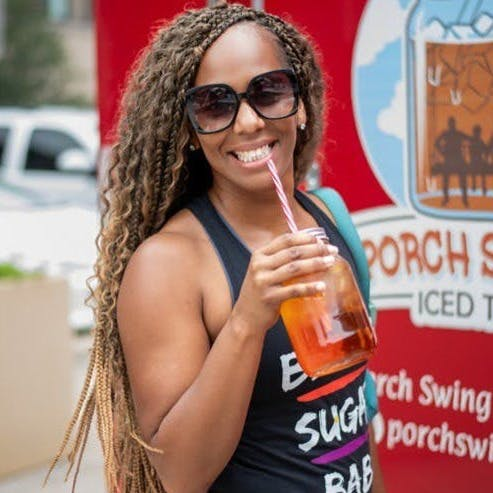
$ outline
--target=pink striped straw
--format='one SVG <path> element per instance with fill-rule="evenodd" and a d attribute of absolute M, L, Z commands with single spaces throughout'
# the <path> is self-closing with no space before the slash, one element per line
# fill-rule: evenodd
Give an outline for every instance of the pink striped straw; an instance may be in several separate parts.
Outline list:
<path fill-rule="evenodd" d="M 290 207 L 277 171 L 275 164 L 272 159 L 267 160 L 267 165 L 272 179 L 274 183 L 275 189 L 280 200 L 283 212 L 288 224 L 290 230 L 293 234 L 298 231 L 298 229 L 295 223 L 292 211 Z"/>

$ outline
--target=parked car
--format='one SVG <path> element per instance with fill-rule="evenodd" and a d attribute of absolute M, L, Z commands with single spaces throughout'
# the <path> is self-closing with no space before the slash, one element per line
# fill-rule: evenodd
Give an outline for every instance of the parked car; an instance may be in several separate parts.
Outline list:
<path fill-rule="evenodd" d="M 96 158 L 99 140 L 96 115 L 95 111 L 67 108 L 46 108 L 36 109 L 0 108 L 0 262 L 10 262 L 25 269 L 39 269 L 49 274 L 64 277 L 69 283 L 70 290 L 69 323 L 76 331 L 92 326 L 92 312 L 85 305 L 84 301 L 88 294 L 85 281 L 91 274 L 96 255 L 95 239 L 99 225 L 99 214 L 97 205 Z"/>
<path fill-rule="evenodd" d="M 95 111 L 63 107 L 45 107 L 37 109 L 11 108 L 5 107 L 0 109 L 0 184 L 20 195 L 29 195 L 31 201 L 43 204 L 68 202 L 95 205 L 96 201 L 96 159 L 99 141 L 98 137 L 97 118 Z"/>

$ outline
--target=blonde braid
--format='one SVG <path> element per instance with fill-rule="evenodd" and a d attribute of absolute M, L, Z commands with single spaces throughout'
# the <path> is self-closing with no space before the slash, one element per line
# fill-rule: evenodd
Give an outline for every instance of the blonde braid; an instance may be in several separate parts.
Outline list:
<path fill-rule="evenodd" d="M 74 478 L 72 486 L 72 493 L 76 492 L 75 491 L 75 487 L 77 478 L 79 474 L 81 464 L 83 456 L 83 452 L 87 443 L 89 435 L 92 420 L 88 420 L 81 427 L 79 435 L 77 438 L 82 437 L 78 444 L 73 447 L 78 447 L 78 454 L 75 472 L 74 473 Z M 88 415 L 93 415 L 95 408 L 95 396 L 94 393 L 88 402 L 87 411 Z M 70 459 L 69 457 L 70 466 L 65 477 L 65 481 L 68 479 L 70 472 L 75 461 L 75 453 Z"/>
<path fill-rule="evenodd" d="M 93 350 L 91 354 L 86 375 L 84 381 L 82 389 L 74 412 L 65 432 L 60 448 L 51 463 L 42 485 L 45 486 L 50 475 L 60 458 L 70 439 L 73 430 L 77 422 L 81 421 L 81 428 L 87 425 L 84 419 L 80 419 L 81 414 L 84 416 L 89 413 L 88 404 L 89 401 L 94 398 L 94 387 L 89 394 L 89 389 L 93 376 L 95 359 Z M 78 449 L 80 445 L 79 435 L 77 435 L 74 447 L 70 455 L 74 457 L 74 451 Z M 92 414 L 90 420 L 92 422 Z"/>

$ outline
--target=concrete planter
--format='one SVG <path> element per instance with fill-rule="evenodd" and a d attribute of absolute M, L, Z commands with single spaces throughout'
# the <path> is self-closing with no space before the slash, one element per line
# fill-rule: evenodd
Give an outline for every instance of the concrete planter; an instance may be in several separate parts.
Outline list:
<path fill-rule="evenodd" d="M 71 347 L 71 334 L 68 324 L 68 288 L 65 281 L 60 279 L 25 279 L 19 280 L 0 280 L 0 476 L 47 462 L 52 458 L 60 442 L 71 411 L 72 352 Z"/>

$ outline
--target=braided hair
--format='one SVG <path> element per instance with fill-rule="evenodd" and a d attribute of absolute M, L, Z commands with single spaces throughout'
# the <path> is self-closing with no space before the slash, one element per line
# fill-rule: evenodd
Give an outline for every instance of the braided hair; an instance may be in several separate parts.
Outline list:
<path fill-rule="evenodd" d="M 232 25 L 242 22 L 253 22 L 273 34 L 287 62 L 296 74 L 307 117 L 306 130 L 298 132 L 294 155 L 295 183 L 302 179 L 313 159 L 321 138 L 324 114 L 324 83 L 314 50 L 307 36 L 279 17 L 239 5 L 223 3 L 207 8 L 186 11 L 157 29 L 152 40 L 133 66 L 121 104 L 116 143 L 113 147 L 106 186 L 102 195 L 103 212 L 98 240 L 98 259 L 95 266 L 94 287 L 88 282 L 95 313 L 94 340 L 87 373 L 79 400 L 49 474 L 75 434 L 69 453 L 69 473 L 74 465 L 74 488 L 92 420 L 97 416 L 97 428 L 103 451 L 106 483 L 110 493 L 164 492 L 156 472 L 149 460 L 146 450 L 153 450 L 140 437 L 116 320 L 116 302 L 124 271 L 132 254 L 145 239 L 159 230 L 167 220 L 192 197 L 204 193 L 211 184 L 211 171 L 202 151 L 190 152 L 191 132 L 184 109 L 186 90 L 192 87 L 202 57 L 214 41 Z"/>

